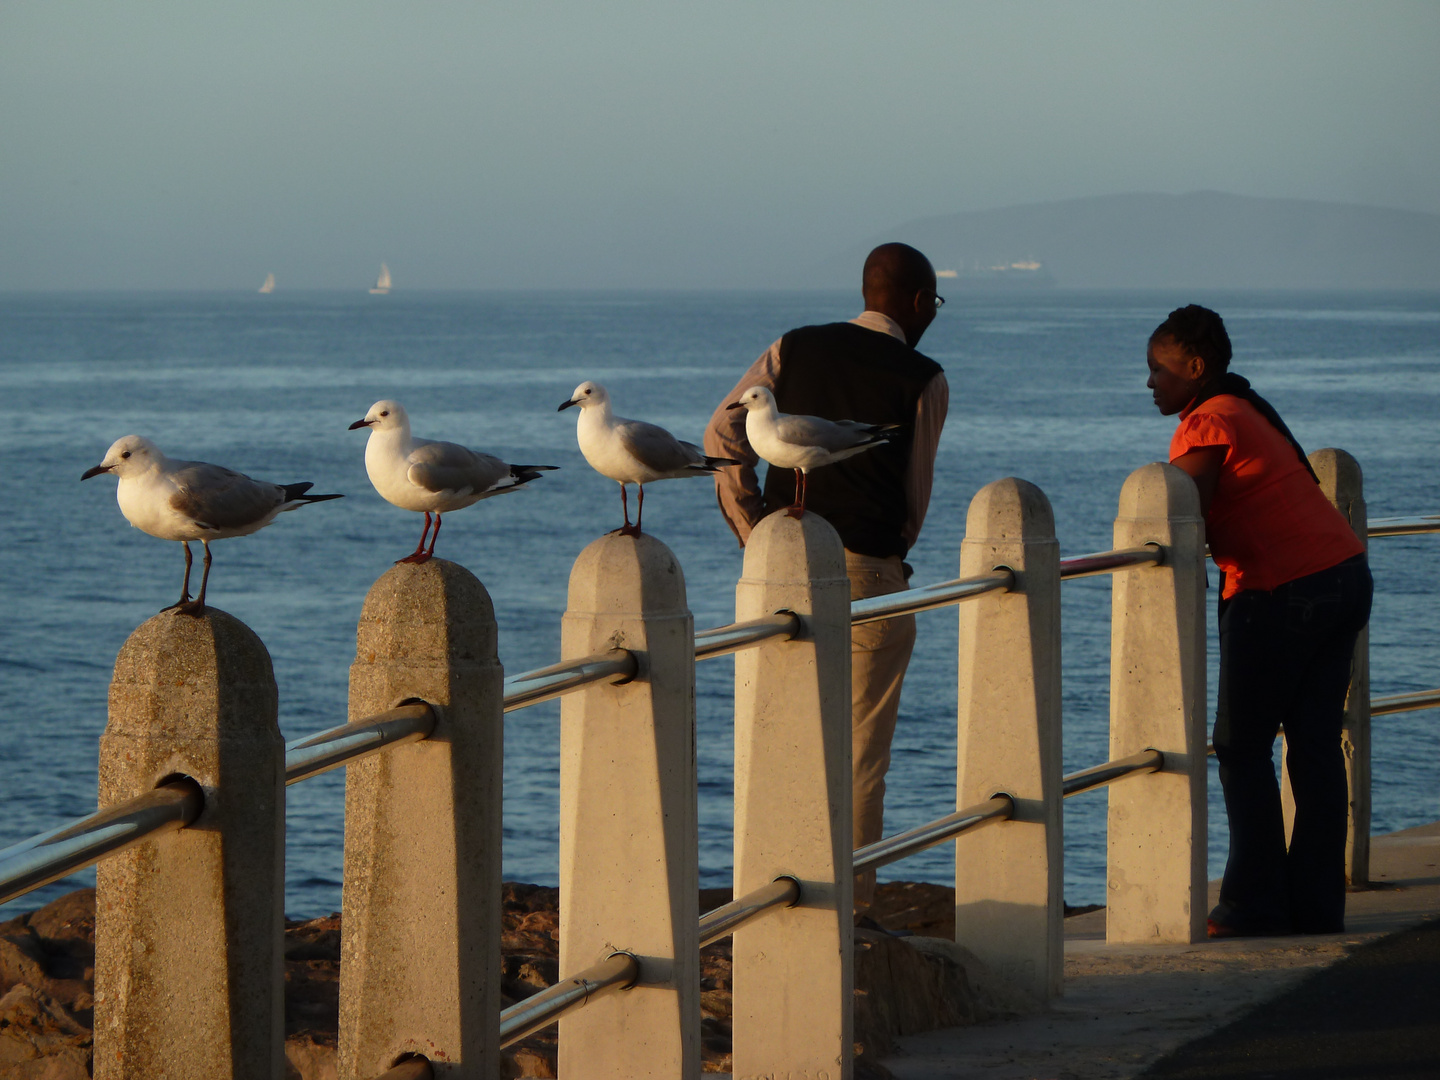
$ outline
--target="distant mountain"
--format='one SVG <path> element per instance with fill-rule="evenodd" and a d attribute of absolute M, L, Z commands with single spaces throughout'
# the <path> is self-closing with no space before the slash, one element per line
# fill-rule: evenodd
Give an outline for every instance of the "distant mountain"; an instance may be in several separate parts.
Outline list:
<path fill-rule="evenodd" d="M 1440 215 L 1348 204 L 1239 196 L 1212 191 L 1180 195 L 1128 194 L 1082 198 L 911 220 L 818 266 L 816 285 L 854 285 L 865 253 L 876 243 L 900 239 L 928 253 L 938 270 L 955 270 L 960 278 L 949 288 L 1047 282 L 1037 273 L 1004 273 L 991 269 L 1038 262 L 1054 284 L 1067 287 L 1160 287 L 1330 289 L 1440 288 Z"/>

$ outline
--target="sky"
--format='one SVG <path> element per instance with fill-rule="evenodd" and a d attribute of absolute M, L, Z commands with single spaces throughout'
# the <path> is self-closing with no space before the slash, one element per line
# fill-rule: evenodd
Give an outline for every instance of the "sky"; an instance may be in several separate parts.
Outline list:
<path fill-rule="evenodd" d="M 607 3 L 285 2 L 203 3 L 2 0 L 0 33 L 0 289 L 253 288 L 271 271 L 282 288 L 363 288 L 388 261 L 398 289 L 803 287 L 824 259 L 915 217 L 1112 193 L 1208 191 L 1353 202 L 1440 214 L 1440 3 L 1116 3 L 860 3 L 846 2 Z"/>

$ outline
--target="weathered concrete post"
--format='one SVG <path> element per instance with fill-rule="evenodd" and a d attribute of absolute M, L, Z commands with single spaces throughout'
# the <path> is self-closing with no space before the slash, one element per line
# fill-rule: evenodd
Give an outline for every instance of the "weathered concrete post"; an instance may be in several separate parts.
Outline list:
<path fill-rule="evenodd" d="M 1165 546 L 1165 563 L 1122 571 L 1113 576 L 1109 756 L 1114 761 L 1152 748 L 1164 752 L 1164 771 L 1120 782 L 1108 788 L 1107 901 L 1107 941 L 1111 943 L 1193 942 L 1205 939 L 1207 847 L 1206 761 L 1205 540 L 1198 495 L 1192 479 L 1173 466 L 1155 463 L 1132 472 L 1122 489 L 1114 531 L 1115 549 L 1155 543 Z"/>
<path fill-rule="evenodd" d="M 377 581 L 366 597 L 358 627 L 356 660 L 351 668 L 349 711 L 352 722 L 418 698 L 438 708 L 438 725 L 429 739 L 384 750 L 347 765 L 338 1073 L 342 1080 L 368 1080 L 386 1071 L 405 1053 L 429 1057 L 436 1076 L 491 1080 L 499 1063 L 499 1010 L 503 671 L 496 657 L 496 628 L 491 600 L 479 580 L 458 564 L 434 558 L 423 564 L 396 564 Z"/>
<path fill-rule="evenodd" d="M 843 545 L 833 528 L 814 513 L 796 519 L 776 512 L 757 525 L 746 547 L 743 576 L 737 587 L 736 620 L 743 621 L 787 610 L 804 617 L 806 630 L 800 640 L 768 642 L 735 655 L 735 897 L 741 896 L 786 875 L 801 882 L 803 903 L 735 931 L 733 946 L 733 1070 L 736 1076 L 793 1076 L 839 1080 L 851 1076 L 853 965 L 850 676 L 850 606 Z"/>
<path fill-rule="evenodd" d="M 1015 818 L 959 838 L 956 856 L 956 940 L 1040 1001 L 1062 992 L 1063 846 L 1061 803 L 1061 721 L 1059 556 L 1050 504 L 1038 487 L 1009 477 L 981 488 L 970 504 L 960 562 L 962 578 L 1008 567 L 1018 579 L 1013 592 L 988 594 L 960 605 L 957 809 L 973 805 L 1003 792 L 1015 798 Z"/>
<path fill-rule="evenodd" d="M 640 978 L 634 989 L 601 998 L 559 1021 L 559 1074 L 567 1080 L 682 1080 L 699 1075 L 698 855 L 693 630 L 681 568 L 669 549 L 648 534 L 633 538 L 614 533 L 592 542 L 579 556 L 572 571 L 562 631 L 562 657 L 575 658 L 620 647 L 640 654 L 640 676 L 624 685 L 595 685 L 562 698 L 560 804 L 560 971 L 564 977 L 621 950 L 633 952 L 640 960 Z"/>
<path fill-rule="evenodd" d="M 1349 789 L 1349 823 L 1347 832 L 1346 867 L 1347 881 L 1356 885 L 1368 883 L 1371 815 L 1371 758 L 1368 626 L 1358 637 L 1352 662 L 1350 686 L 1347 694 L 1342 739 Z M 1326 448 L 1310 454 L 1309 459 L 1326 496 L 1348 520 L 1359 539 L 1368 547 L 1368 524 L 1361 467 L 1351 455 L 1340 449 Z M 1282 769 L 1282 797 L 1287 839 L 1293 823 L 1294 805 L 1289 786 L 1288 769 Z"/>
<path fill-rule="evenodd" d="M 94 1076 L 106 1080 L 151 1076 L 182 1080 L 278 1080 L 283 1074 L 284 745 L 277 724 L 277 693 L 269 655 L 258 637 L 236 618 L 211 607 L 199 618 L 166 611 L 148 620 L 131 635 L 118 655 L 109 694 L 109 722 L 100 743 L 99 805 L 131 798 L 179 776 L 192 777 L 204 790 L 205 810 L 191 827 L 151 839 L 100 863 L 97 871 Z"/>

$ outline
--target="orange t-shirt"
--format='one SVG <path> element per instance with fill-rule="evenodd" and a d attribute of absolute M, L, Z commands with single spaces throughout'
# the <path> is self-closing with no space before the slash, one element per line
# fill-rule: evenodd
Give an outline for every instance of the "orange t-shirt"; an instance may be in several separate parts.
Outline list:
<path fill-rule="evenodd" d="M 1340 512 L 1329 501 L 1301 462 L 1293 446 L 1247 400 L 1224 393 L 1180 412 L 1180 421 L 1169 447 L 1172 462 L 1195 449 L 1224 446 L 1226 452 L 1207 520 L 1208 539 L 1214 561 L 1226 574 L 1225 598 L 1245 589 L 1265 591 L 1332 566 L 1364 551 L 1364 547 Z"/>

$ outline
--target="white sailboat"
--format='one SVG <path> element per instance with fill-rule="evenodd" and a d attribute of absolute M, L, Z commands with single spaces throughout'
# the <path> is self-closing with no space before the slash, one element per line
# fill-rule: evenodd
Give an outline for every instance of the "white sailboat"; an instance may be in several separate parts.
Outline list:
<path fill-rule="evenodd" d="M 273 292 L 275 288 L 275 277 L 273 273 L 268 273 L 263 283 L 257 291 L 262 294 L 268 294 Z"/>
<path fill-rule="evenodd" d="M 371 294 L 382 295 L 388 294 L 391 289 L 391 276 L 386 264 L 382 262 L 381 269 L 375 286 L 369 290 Z"/>

